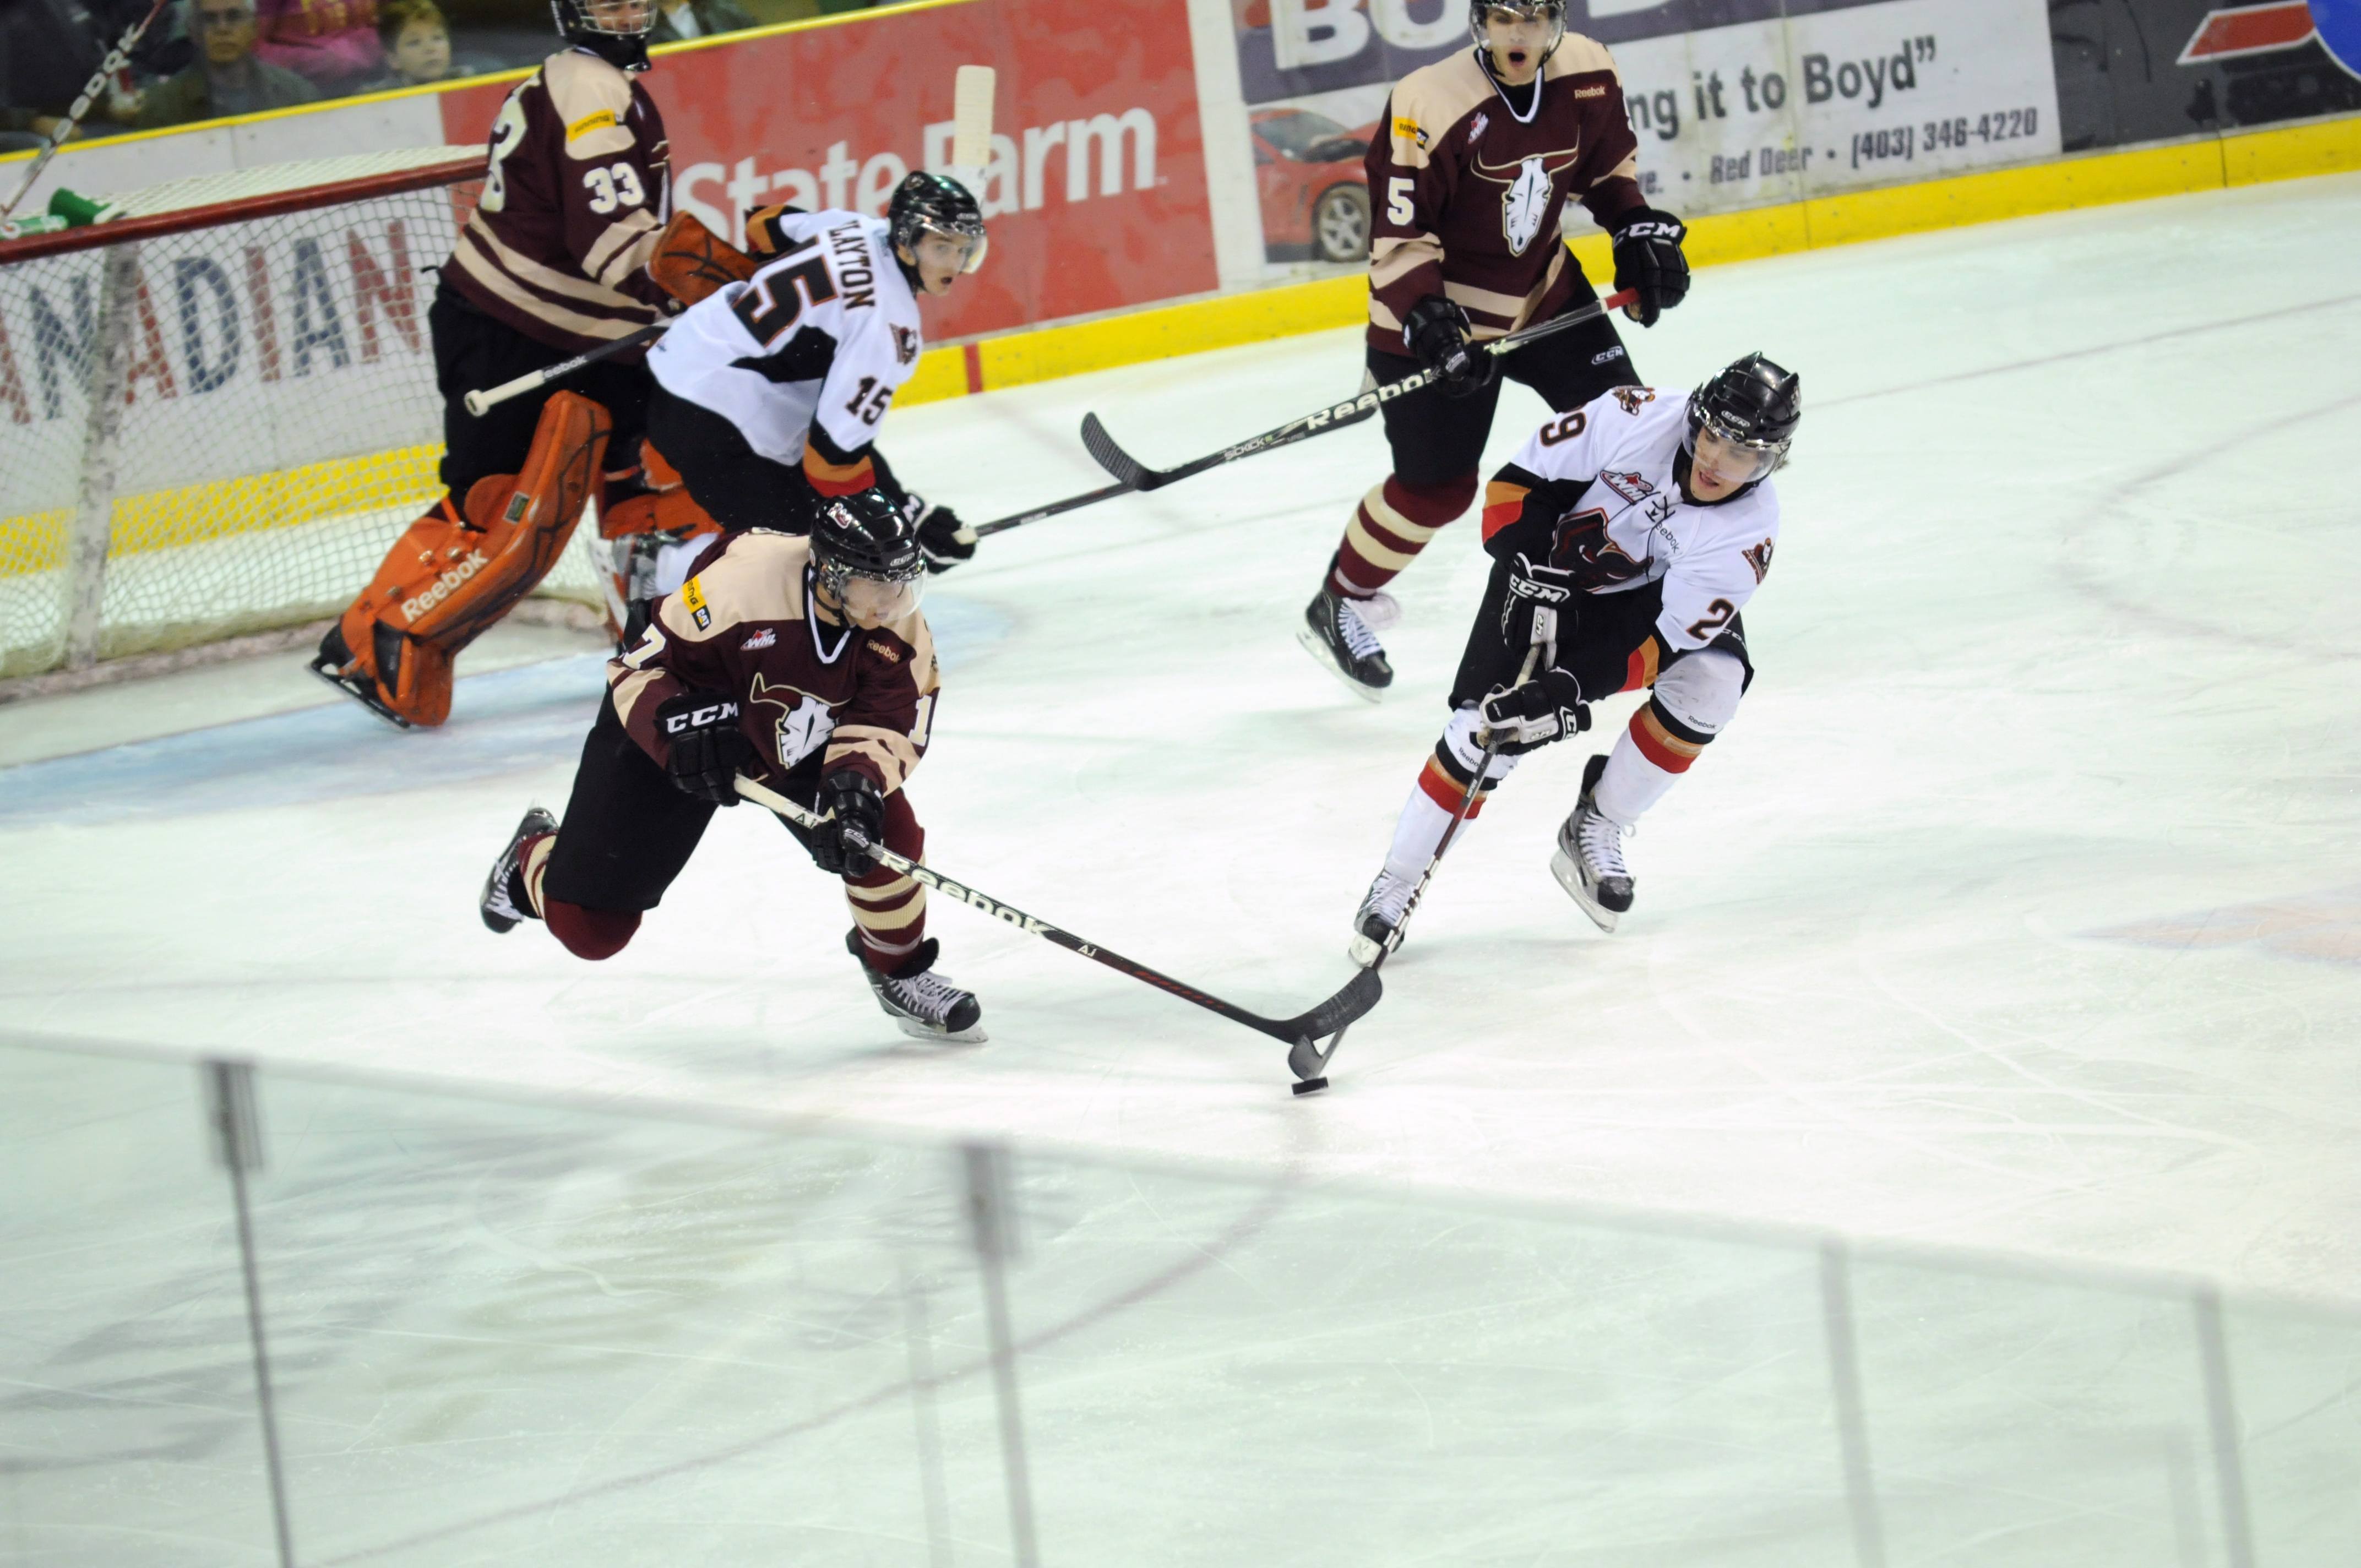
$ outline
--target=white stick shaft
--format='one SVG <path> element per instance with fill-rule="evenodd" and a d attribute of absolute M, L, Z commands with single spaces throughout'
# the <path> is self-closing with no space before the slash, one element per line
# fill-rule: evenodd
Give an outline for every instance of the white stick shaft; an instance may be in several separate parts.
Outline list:
<path fill-rule="evenodd" d="M 51 131 L 49 144 L 39 150 L 13 193 L 0 206 L 0 219 L 9 215 L 37 182 L 48 163 L 66 139 L 71 136 L 99 94 L 105 90 L 108 79 L 127 62 L 129 52 L 171 0 L 156 0 L 143 18 L 129 27 L 105 57 L 72 104 L 63 121 Z"/>
<path fill-rule="evenodd" d="M 956 170 L 981 172 L 989 166 L 997 72 L 990 66 L 968 65 L 958 68 L 955 79 L 953 148 L 951 161 Z"/>

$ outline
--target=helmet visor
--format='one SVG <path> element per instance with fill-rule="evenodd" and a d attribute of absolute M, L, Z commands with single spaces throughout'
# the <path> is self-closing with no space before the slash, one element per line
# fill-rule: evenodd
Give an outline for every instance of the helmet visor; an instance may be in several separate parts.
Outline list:
<path fill-rule="evenodd" d="M 924 597 L 925 578 L 923 574 L 912 580 L 889 580 L 862 576 L 846 576 L 838 594 L 848 620 L 862 629 L 874 629 L 896 623 L 917 612 Z"/>
<path fill-rule="evenodd" d="M 1737 487 L 1750 484 L 1765 477 L 1776 468 L 1784 451 L 1784 444 L 1764 444 L 1741 441 L 1724 435 L 1708 424 L 1701 425 L 1683 442 L 1697 475 L 1710 483 Z"/>
<path fill-rule="evenodd" d="M 946 269 L 961 274 L 974 273 L 982 265 L 988 248 L 988 237 L 980 231 L 951 230 L 929 225 L 920 231 L 915 248 L 919 261 L 932 269 Z"/>

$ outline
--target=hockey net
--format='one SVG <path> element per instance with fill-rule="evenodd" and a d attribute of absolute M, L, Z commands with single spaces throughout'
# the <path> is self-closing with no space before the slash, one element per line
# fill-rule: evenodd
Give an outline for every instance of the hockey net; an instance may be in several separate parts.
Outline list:
<path fill-rule="evenodd" d="M 312 161 L 178 181 L 116 198 L 125 215 L 105 224 L 0 245 L 0 680 L 208 644 L 333 617 L 361 588 L 394 538 L 437 494 L 443 411 L 426 325 L 434 277 L 475 203 L 486 161 L 481 148 L 443 148 Z M 599 599 L 586 545 L 579 540 L 540 590 L 593 605 Z"/>

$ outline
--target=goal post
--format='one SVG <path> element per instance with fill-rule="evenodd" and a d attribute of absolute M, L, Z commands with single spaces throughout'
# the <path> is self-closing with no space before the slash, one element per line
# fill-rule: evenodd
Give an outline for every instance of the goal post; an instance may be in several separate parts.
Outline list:
<path fill-rule="evenodd" d="M 107 223 L 0 244 L 0 680 L 188 648 L 333 617 L 359 591 L 399 532 L 437 495 L 443 411 L 426 322 L 435 279 L 477 198 L 486 162 L 481 148 L 439 148 L 296 163 L 177 181 L 113 199 L 125 214 Z M 539 591 L 596 605 L 599 597 L 585 545 L 570 550 Z"/>

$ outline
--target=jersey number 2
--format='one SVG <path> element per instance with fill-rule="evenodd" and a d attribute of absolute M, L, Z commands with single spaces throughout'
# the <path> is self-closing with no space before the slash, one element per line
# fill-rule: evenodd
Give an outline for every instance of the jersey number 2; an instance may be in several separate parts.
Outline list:
<path fill-rule="evenodd" d="M 815 307 L 837 298 L 838 292 L 823 257 L 817 253 L 817 238 L 786 251 L 781 261 L 809 249 L 816 253 L 796 265 L 777 267 L 758 277 L 738 295 L 730 307 L 750 333 L 767 351 L 776 347 L 807 307 Z"/>
<path fill-rule="evenodd" d="M 1706 615 L 1687 628 L 1687 634 L 1701 641 L 1708 640 L 1728 624 L 1736 613 L 1736 609 L 1728 599 L 1716 598 L 1709 605 Z"/>

